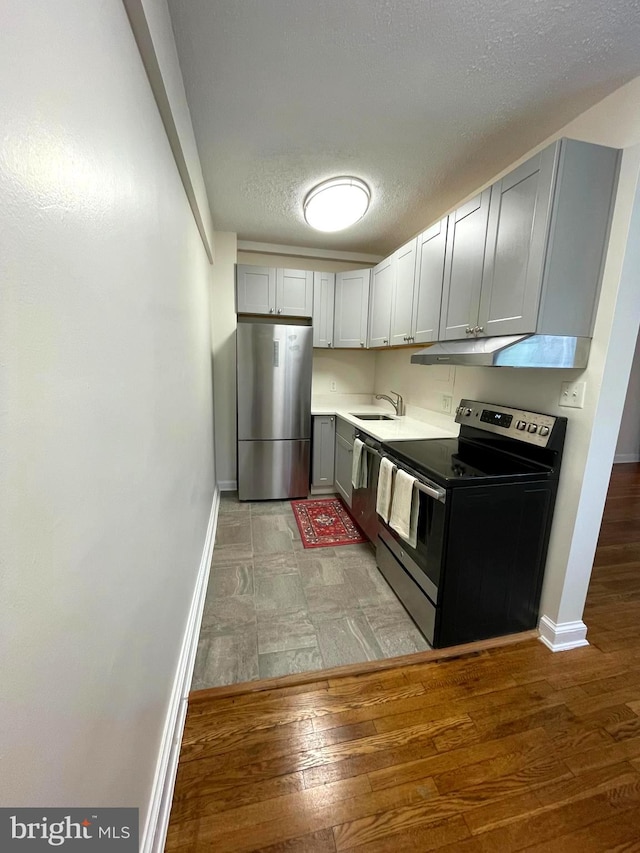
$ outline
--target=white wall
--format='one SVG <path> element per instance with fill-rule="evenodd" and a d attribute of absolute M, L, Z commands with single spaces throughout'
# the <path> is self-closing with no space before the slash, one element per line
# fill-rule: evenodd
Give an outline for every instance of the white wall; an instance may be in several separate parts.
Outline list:
<path fill-rule="evenodd" d="M 0 38 L 0 116 L 0 210 L 2 306 L 0 313 L 0 462 L 2 485 L 0 513 L 0 669 L 2 680 L 0 801 L 2 805 L 93 806 L 139 806 L 144 824 L 164 723 L 207 527 L 214 485 L 207 259 L 122 4 L 4 0 Z"/>
<path fill-rule="evenodd" d="M 123 0 L 131 25 L 181 178 L 209 259 L 213 261 L 213 229 L 204 180 L 177 52 L 167 0 Z"/>
<path fill-rule="evenodd" d="M 269 254 L 243 251 L 239 250 L 237 263 L 272 267 L 311 270 L 326 272 L 335 272 L 366 268 L 372 264 L 316 258 L 309 258 L 292 255 Z"/>
<path fill-rule="evenodd" d="M 615 462 L 636 462 L 640 460 L 640 335 L 637 340 L 631 372 L 628 385 L 623 414 L 617 441 L 615 457 Z"/>
<path fill-rule="evenodd" d="M 639 153 L 630 147 L 640 142 L 640 82 L 638 78 L 620 89 L 569 124 L 535 150 L 562 136 L 628 149 L 624 156 L 596 324 L 588 367 L 585 371 L 537 370 L 456 367 L 450 384 L 455 404 L 462 397 L 482 399 L 569 416 L 569 423 L 558 502 L 549 552 L 541 612 L 557 623 L 581 620 L 604 499 L 637 331 L 623 330 L 624 319 L 617 307 L 624 259 L 640 165 Z M 439 368 L 410 365 L 410 351 L 377 354 L 375 385 L 378 391 L 395 373 L 409 404 L 439 410 L 439 386 L 435 371 Z M 558 405 L 561 380 L 583 378 L 588 385 L 584 410 L 561 409 Z M 606 417 L 612 428 L 596 436 L 594 430 L 602 388 L 604 382 L 609 384 Z M 638 282 L 636 305 L 630 295 L 625 304 L 627 321 L 640 314 L 640 286 Z M 611 369 L 610 353 L 612 340 L 618 343 L 615 369 Z M 589 524 L 580 524 L 581 537 L 573 537 L 579 521 L 579 511 Z M 599 462 L 597 471 L 587 466 L 591 456 Z M 480 188 L 469 187 L 468 197 L 472 197 Z M 518 163 L 532 155 L 530 151 Z M 586 478 L 591 469 L 592 479 Z"/>
<path fill-rule="evenodd" d="M 429 366 L 411 365 L 410 356 L 422 348 L 406 348 L 385 351 L 380 350 L 376 351 L 376 369 L 374 382 L 376 393 L 387 393 L 391 388 L 402 395 L 407 406 L 407 414 L 411 415 L 411 411 L 413 407 L 441 412 L 441 399 L 443 394 L 453 396 L 456 391 L 454 384 L 456 367 L 439 365 Z"/>
<path fill-rule="evenodd" d="M 236 234 L 227 232 L 216 232 L 214 240 L 214 263 L 211 270 L 210 307 L 212 338 L 213 375 L 214 391 L 216 472 L 219 486 L 223 490 L 234 490 L 237 485 L 236 456 L 237 425 L 236 412 L 236 331 L 235 292 Z"/>

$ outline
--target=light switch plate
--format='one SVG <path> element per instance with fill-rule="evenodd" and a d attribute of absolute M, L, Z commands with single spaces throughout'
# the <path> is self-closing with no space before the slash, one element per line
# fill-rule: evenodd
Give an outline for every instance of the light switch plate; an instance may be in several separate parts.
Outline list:
<path fill-rule="evenodd" d="M 577 382 L 563 382 L 561 385 L 561 390 L 559 402 L 559 406 L 578 408 L 583 408 L 586 388 L 586 383 L 582 381 Z"/>

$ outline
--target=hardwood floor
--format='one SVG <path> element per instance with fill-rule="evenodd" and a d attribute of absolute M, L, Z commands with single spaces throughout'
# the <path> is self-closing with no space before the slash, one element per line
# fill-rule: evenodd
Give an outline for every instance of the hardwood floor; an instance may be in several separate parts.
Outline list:
<path fill-rule="evenodd" d="M 640 465 L 621 465 L 614 468 L 585 615 L 591 646 L 554 655 L 536 640 L 433 663 L 407 665 L 359 676 L 321 679 L 310 683 L 218 697 L 211 690 L 191 695 L 166 851 L 191 851 L 287 853 L 354 850 L 369 853 L 434 850 L 463 853 L 640 851 Z"/>

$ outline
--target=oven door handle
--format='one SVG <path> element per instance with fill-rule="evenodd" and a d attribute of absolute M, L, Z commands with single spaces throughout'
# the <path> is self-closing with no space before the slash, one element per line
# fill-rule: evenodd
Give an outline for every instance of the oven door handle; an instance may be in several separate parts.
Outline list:
<path fill-rule="evenodd" d="M 438 487 L 427 485 L 419 480 L 416 479 L 415 485 L 418 490 L 435 499 L 442 503 L 446 503 L 446 491 Z"/>
<path fill-rule="evenodd" d="M 380 457 L 380 444 L 376 442 L 368 437 L 363 437 L 363 433 L 356 432 L 355 437 L 360 439 L 363 443 L 363 449 L 372 453 Z"/>
<path fill-rule="evenodd" d="M 407 474 L 414 476 L 416 488 L 428 496 L 442 503 L 446 503 L 446 490 L 433 483 L 427 483 L 416 476 L 416 472 L 408 470 L 401 465 L 393 458 L 384 453 L 379 455 L 383 456 L 389 459 L 397 470 L 405 470 Z"/>

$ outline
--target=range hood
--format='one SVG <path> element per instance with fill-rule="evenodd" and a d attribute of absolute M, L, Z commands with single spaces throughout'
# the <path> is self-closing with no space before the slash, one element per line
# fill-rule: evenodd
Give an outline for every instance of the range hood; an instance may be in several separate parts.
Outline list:
<path fill-rule="evenodd" d="M 474 366 L 518 367 L 539 368 L 586 368 L 590 346 L 590 338 L 571 336 L 529 334 L 525 335 L 479 338 L 440 342 L 430 346 L 411 356 L 411 363 L 427 365 L 448 364 Z"/>

